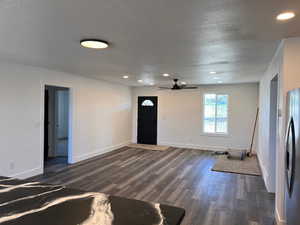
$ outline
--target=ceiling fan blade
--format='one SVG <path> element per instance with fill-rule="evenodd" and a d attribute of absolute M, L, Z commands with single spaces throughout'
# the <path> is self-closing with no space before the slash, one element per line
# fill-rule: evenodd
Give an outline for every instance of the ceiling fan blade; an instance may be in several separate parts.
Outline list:
<path fill-rule="evenodd" d="M 183 89 L 198 89 L 198 87 L 194 86 L 195 87 L 190 86 L 192 87 L 185 86 L 185 87 L 180 88 Z"/>
<path fill-rule="evenodd" d="M 171 89 L 173 88 L 165 87 L 159 87 L 159 89 Z"/>

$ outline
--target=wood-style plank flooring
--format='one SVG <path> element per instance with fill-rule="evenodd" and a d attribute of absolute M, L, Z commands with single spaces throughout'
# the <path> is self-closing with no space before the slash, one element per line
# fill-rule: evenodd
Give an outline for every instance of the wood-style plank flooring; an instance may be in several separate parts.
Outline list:
<path fill-rule="evenodd" d="M 166 151 L 154 151 L 135 149 L 131 149 L 126 147 L 98 157 L 52 172 L 33 178 L 34 180 L 52 184 L 59 184 L 78 189 L 89 191 L 95 191 L 130 198 L 147 201 L 157 202 L 181 207 L 186 210 L 186 216 L 181 225 L 274 225 L 274 195 L 267 193 L 263 181 L 261 177 L 215 172 L 211 171 L 216 156 L 212 156 L 211 152 L 178 148 L 172 148 Z"/>
<path fill-rule="evenodd" d="M 49 173 L 58 171 L 67 167 L 68 160 L 67 157 L 56 157 L 54 158 L 50 158 L 45 161 L 45 165 L 44 172 L 49 174 Z"/>

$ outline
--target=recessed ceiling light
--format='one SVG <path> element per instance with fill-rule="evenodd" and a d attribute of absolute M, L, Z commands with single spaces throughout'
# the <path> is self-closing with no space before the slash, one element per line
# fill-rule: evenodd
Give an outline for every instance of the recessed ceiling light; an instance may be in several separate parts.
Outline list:
<path fill-rule="evenodd" d="M 221 78 L 217 77 L 214 77 L 215 78 L 212 78 L 216 80 Z"/>
<path fill-rule="evenodd" d="M 126 75 L 123 76 L 124 79 L 128 79 L 130 77 Z"/>
<path fill-rule="evenodd" d="M 216 74 L 218 72 L 212 71 L 211 70 L 210 74 Z"/>
<path fill-rule="evenodd" d="M 219 81 L 216 83 L 223 83 L 223 81 Z"/>
<path fill-rule="evenodd" d="M 283 21 L 291 19 L 295 17 L 295 13 L 293 12 L 284 12 L 282 13 L 277 16 L 277 20 Z"/>
<path fill-rule="evenodd" d="M 139 83 L 143 83 L 143 80 L 138 80 Z"/>
<path fill-rule="evenodd" d="M 153 86 L 155 84 L 151 82 L 151 83 L 148 84 L 151 86 Z"/>
<path fill-rule="evenodd" d="M 165 77 L 169 77 L 170 75 L 166 73 L 164 73 L 163 76 Z"/>
<path fill-rule="evenodd" d="M 86 48 L 97 49 L 104 49 L 108 47 L 109 47 L 109 43 L 105 41 L 94 39 L 85 39 L 80 42 L 82 46 Z"/>

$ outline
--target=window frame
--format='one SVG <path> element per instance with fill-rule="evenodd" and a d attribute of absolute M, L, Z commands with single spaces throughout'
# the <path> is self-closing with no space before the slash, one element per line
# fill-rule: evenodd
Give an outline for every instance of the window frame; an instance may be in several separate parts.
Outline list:
<path fill-rule="evenodd" d="M 205 92 L 202 97 L 202 128 L 201 135 L 206 136 L 221 137 L 225 137 L 229 136 L 229 125 L 230 117 L 229 113 L 230 97 L 228 93 L 214 92 Z M 216 132 L 211 133 L 209 132 L 205 132 L 205 95 L 210 95 L 208 94 L 212 94 L 216 95 L 216 99 L 218 95 L 226 95 L 227 97 L 227 132 Z M 217 108 L 216 106 L 215 115 L 215 119 L 216 117 L 217 112 Z M 216 131 L 216 127 L 217 123 L 215 121 L 215 131 Z"/>

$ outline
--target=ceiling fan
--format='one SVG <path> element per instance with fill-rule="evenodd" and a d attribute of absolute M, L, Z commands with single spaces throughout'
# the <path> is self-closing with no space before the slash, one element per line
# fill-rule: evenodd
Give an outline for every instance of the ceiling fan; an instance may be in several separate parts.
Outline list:
<path fill-rule="evenodd" d="M 179 85 L 178 83 L 179 79 L 173 79 L 174 85 L 171 87 L 158 87 L 161 89 L 177 90 L 188 89 L 196 89 L 199 87 L 193 86 L 188 86 L 184 84 L 185 85 Z"/>

